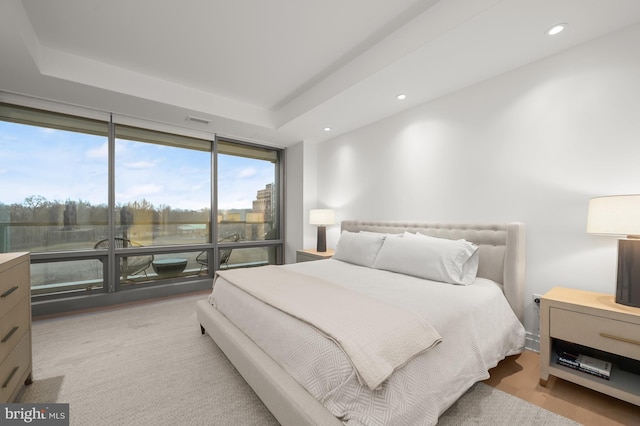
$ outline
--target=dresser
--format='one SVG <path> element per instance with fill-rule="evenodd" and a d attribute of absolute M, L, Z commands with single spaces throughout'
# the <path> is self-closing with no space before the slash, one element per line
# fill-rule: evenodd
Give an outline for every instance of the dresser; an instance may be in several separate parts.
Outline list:
<path fill-rule="evenodd" d="M 328 259 L 334 255 L 335 251 L 331 249 L 328 249 L 324 252 L 319 252 L 315 249 L 308 249 L 304 250 L 298 250 L 296 253 L 296 263 L 302 262 L 319 260 Z"/>
<path fill-rule="evenodd" d="M 30 288 L 30 259 L 28 253 L 0 253 L 0 403 L 13 402 L 24 384 L 30 384 L 32 380 L 31 317 Z"/>
<path fill-rule="evenodd" d="M 545 387 L 550 374 L 640 406 L 640 309 L 615 303 L 614 296 L 605 294 L 560 287 L 555 287 L 541 298 L 540 349 L 540 384 Z M 578 345 L 598 358 L 612 361 L 613 366 L 608 380 L 563 366 L 558 364 L 556 346 L 565 342 Z"/>

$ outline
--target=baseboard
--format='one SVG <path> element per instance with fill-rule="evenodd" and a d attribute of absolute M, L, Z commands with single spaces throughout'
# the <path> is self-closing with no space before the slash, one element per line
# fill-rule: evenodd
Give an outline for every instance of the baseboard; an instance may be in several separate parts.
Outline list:
<path fill-rule="evenodd" d="M 525 349 L 536 352 L 540 353 L 540 336 L 529 332 L 527 332 L 525 338 Z"/>

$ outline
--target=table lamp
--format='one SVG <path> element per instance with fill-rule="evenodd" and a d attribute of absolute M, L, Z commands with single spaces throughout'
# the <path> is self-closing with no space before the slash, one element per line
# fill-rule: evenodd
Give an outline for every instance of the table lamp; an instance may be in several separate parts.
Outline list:
<path fill-rule="evenodd" d="M 592 198 L 589 202 L 587 224 L 587 233 L 594 234 L 617 235 L 627 236 L 618 239 L 618 262 L 616 296 L 615 302 L 629 306 L 640 307 L 640 195 L 619 195 Z"/>
<path fill-rule="evenodd" d="M 317 252 L 326 252 L 326 226 L 335 224 L 335 211 L 330 209 L 311 209 L 309 217 L 309 224 L 318 226 L 317 235 Z"/>

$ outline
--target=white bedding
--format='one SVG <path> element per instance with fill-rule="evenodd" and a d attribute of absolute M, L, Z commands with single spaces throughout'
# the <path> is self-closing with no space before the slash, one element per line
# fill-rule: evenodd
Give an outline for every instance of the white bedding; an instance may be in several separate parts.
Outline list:
<path fill-rule="evenodd" d="M 312 275 L 409 309 L 419 313 L 439 332 L 443 339 L 441 344 L 416 358 L 396 371 L 379 389 L 372 391 L 360 384 L 347 358 L 332 341 L 318 333 L 310 326 L 253 298 L 244 292 L 220 279 L 216 281 L 210 300 L 214 306 L 242 330 L 331 412 L 348 425 L 430 425 L 476 381 L 488 378 L 487 371 L 508 355 L 519 353 L 524 347 L 524 329 L 509 306 L 498 285 L 492 281 L 480 278 L 471 286 L 457 286 L 354 265 L 336 260 L 325 260 L 283 266 L 299 273 Z"/>
<path fill-rule="evenodd" d="M 216 272 L 218 276 L 265 303 L 311 325 L 335 342 L 348 357 L 360 381 L 371 389 L 375 389 L 398 368 L 420 353 L 431 349 L 441 341 L 441 337 L 423 317 L 411 311 L 316 277 L 295 272 L 281 266 L 270 265 L 260 268 L 246 268 Z"/>

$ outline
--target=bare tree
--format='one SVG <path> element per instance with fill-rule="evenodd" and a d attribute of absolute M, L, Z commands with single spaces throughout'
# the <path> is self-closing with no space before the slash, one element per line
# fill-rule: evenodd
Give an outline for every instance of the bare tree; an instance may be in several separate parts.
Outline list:
<path fill-rule="evenodd" d="M 32 215 L 32 220 L 35 220 L 37 211 L 39 208 L 44 206 L 47 202 L 46 198 L 40 195 L 32 195 L 25 198 L 24 205 L 31 211 Z"/>

